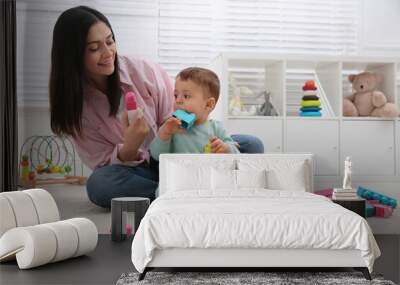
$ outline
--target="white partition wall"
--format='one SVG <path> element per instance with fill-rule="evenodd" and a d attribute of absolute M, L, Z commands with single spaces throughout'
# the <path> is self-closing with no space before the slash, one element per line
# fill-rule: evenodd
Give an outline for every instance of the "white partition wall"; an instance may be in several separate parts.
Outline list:
<path fill-rule="evenodd" d="M 226 107 L 225 109 L 227 99 L 226 98 L 222 98 L 220 97 L 213 111 L 210 115 L 210 117 L 216 120 L 222 121 L 226 116 L 225 111 L 226 113 Z M 223 67 L 224 61 L 223 63 L 222 54 L 215 59 L 209 67 L 211 70 L 215 72 L 220 80 L 224 78 L 225 69 Z M 225 94 L 226 92 L 225 90 L 221 90 L 221 94 Z M 225 85 L 220 87 L 225 88 Z"/>
<path fill-rule="evenodd" d="M 366 70 L 372 72 L 381 74 L 383 76 L 384 80 L 382 84 L 380 89 L 385 94 L 388 99 L 389 102 L 395 103 L 397 102 L 396 93 L 397 92 L 396 87 L 397 89 L 396 82 L 397 68 L 396 63 L 386 63 L 382 64 L 372 64 L 368 66 Z"/>
<path fill-rule="evenodd" d="M 285 61 L 281 60 L 276 62 L 271 63 L 267 63 L 265 67 L 265 79 L 266 85 L 271 93 L 271 103 L 277 108 L 278 114 L 283 115 L 286 111 L 286 96 L 283 95 L 286 93 L 285 86 L 285 71 L 286 67 L 285 65 Z"/>
<path fill-rule="evenodd" d="M 316 69 L 316 73 L 319 79 L 321 86 L 323 87 L 324 93 L 335 116 L 341 116 L 342 112 L 342 99 L 340 95 L 342 90 L 341 71 L 342 62 L 322 62 L 317 65 Z"/>

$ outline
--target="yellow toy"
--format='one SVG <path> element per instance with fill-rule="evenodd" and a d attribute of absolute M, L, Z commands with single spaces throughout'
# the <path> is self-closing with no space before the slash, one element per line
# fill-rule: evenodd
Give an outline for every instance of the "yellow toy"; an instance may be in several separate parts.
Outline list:
<path fill-rule="evenodd" d="M 230 114 L 235 116 L 243 114 L 242 113 L 243 104 L 241 99 L 239 95 L 234 95 L 231 99 L 229 103 L 229 110 Z"/>
<path fill-rule="evenodd" d="M 212 153 L 211 142 L 209 142 L 204 148 L 204 153 L 207 154 Z"/>

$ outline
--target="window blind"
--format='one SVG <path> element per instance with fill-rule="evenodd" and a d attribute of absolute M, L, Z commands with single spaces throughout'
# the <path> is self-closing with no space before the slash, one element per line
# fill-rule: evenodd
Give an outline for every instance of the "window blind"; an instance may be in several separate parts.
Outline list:
<path fill-rule="evenodd" d="M 159 0 L 159 33 L 158 52 L 159 62 L 173 78 L 183 67 L 198 65 L 207 65 L 213 57 L 214 53 L 213 45 L 214 35 L 213 37 L 214 15 L 213 3 L 209 0 L 194 0 L 190 1 L 168 0 Z"/>
<path fill-rule="evenodd" d="M 239 0 L 199 1 L 190 2 L 173 0 L 160 0 L 159 62 L 168 70 L 173 77 L 182 68 L 189 65 L 203 65 L 208 63 L 220 52 L 266 52 L 292 54 L 308 54 L 349 55 L 357 53 L 357 35 L 359 19 L 359 0 L 340 1 L 328 0 L 323 1 L 309 0 L 296 1 L 282 0 L 255 0 L 243 1 Z"/>

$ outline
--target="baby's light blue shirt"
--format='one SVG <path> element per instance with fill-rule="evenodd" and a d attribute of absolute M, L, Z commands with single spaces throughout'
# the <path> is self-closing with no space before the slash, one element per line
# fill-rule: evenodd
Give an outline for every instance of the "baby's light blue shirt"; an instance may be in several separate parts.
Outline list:
<path fill-rule="evenodd" d="M 228 133 L 224 129 L 221 122 L 211 119 L 200 125 L 193 125 L 190 129 L 183 133 L 178 133 L 173 135 L 170 140 L 164 141 L 158 136 L 154 139 L 150 145 L 150 154 L 155 160 L 159 160 L 159 155 L 163 153 L 204 153 L 204 150 L 209 141 L 209 137 L 215 136 L 229 145 L 231 153 L 239 153 L 239 151 L 235 145 L 235 143 Z"/>

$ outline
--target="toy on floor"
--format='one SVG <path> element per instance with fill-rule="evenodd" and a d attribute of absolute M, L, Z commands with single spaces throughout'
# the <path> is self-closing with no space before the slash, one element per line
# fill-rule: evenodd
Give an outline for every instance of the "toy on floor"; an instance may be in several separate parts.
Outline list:
<path fill-rule="evenodd" d="M 366 217 L 371 217 L 375 216 L 378 217 L 387 218 L 392 215 L 394 209 L 397 205 L 397 201 L 389 197 L 385 196 L 390 199 L 387 200 L 392 203 L 393 207 L 389 205 L 385 205 L 380 202 L 380 200 L 372 200 L 374 199 L 368 200 L 367 196 L 368 197 L 373 197 L 375 194 L 382 195 L 362 187 L 359 187 L 357 192 L 362 194 L 357 194 L 361 197 L 366 198 Z M 334 190 L 333 188 L 328 188 L 320 190 L 314 192 L 315 194 L 324 196 L 328 198 L 332 198 Z M 366 194 L 365 191 L 369 191 Z M 377 195 L 374 196 L 377 197 Z"/>
<path fill-rule="evenodd" d="M 332 188 L 327 188 L 325 189 L 319 190 L 314 192 L 315 194 L 323 196 L 330 198 L 332 197 L 334 189 Z"/>
<path fill-rule="evenodd" d="M 378 200 L 381 204 L 389 206 L 393 208 L 394 210 L 397 206 L 397 202 L 395 199 L 385 195 L 378 193 L 366 188 L 359 186 L 357 192 L 358 196 L 359 196 L 368 200 Z"/>
<path fill-rule="evenodd" d="M 378 200 L 367 200 L 366 203 L 367 201 L 366 205 L 373 208 L 373 216 L 385 218 L 387 218 L 391 216 L 393 212 L 393 208 L 389 206 L 381 204 Z"/>
<path fill-rule="evenodd" d="M 378 217 L 387 218 L 391 216 L 394 210 L 397 206 L 397 201 L 392 198 L 373 191 L 363 187 L 359 186 L 357 190 L 357 194 L 361 197 L 366 199 L 366 216 L 369 217 L 375 216 Z"/>
<path fill-rule="evenodd" d="M 373 205 L 375 209 L 375 216 L 378 217 L 387 218 L 391 216 L 393 212 L 393 208 L 389 206 L 380 204 L 376 204 L 374 205 Z"/>
<path fill-rule="evenodd" d="M 196 120 L 196 115 L 193 113 L 188 113 L 185 111 L 181 109 L 179 109 L 174 112 L 173 112 L 172 116 L 181 120 L 181 127 L 186 129 L 190 129 L 192 127 Z"/>
<path fill-rule="evenodd" d="M 71 142 L 66 138 L 60 138 L 56 136 L 32 136 L 25 141 L 21 147 L 20 152 L 20 185 L 25 188 L 34 187 L 38 185 L 66 183 L 85 185 L 87 177 L 82 176 L 76 176 L 76 170 L 75 151 Z"/>
<path fill-rule="evenodd" d="M 366 203 L 366 215 L 365 215 L 368 219 L 368 217 L 372 217 L 375 216 L 375 207 L 372 205 L 368 203 L 368 200 Z"/>
<path fill-rule="evenodd" d="M 348 79 L 352 84 L 354 94 L 343 99 L 343 116 L 362 116 L 385 117 L 396 117 L 400 114 L 395 104 L 388 101 L 384 93 L 378 90 L 378 86 L 383 83 L 383 76 L 381 75 L 369 72 L 365 72 L 355 75 L 349 75 Z"/>
<path fill-rule="evenodd" d="M 322 116 L 321 109 L 320 105 L 321 105 L 318 95 L 318 91 L 314 81 L 312 80 L 305 82 L 305 83 L 302 88 L 303 90 L 303 95 L 301 103 L 301 107 L 299 113 L 300 116 L 309 117 L 318 117 Z"/>

